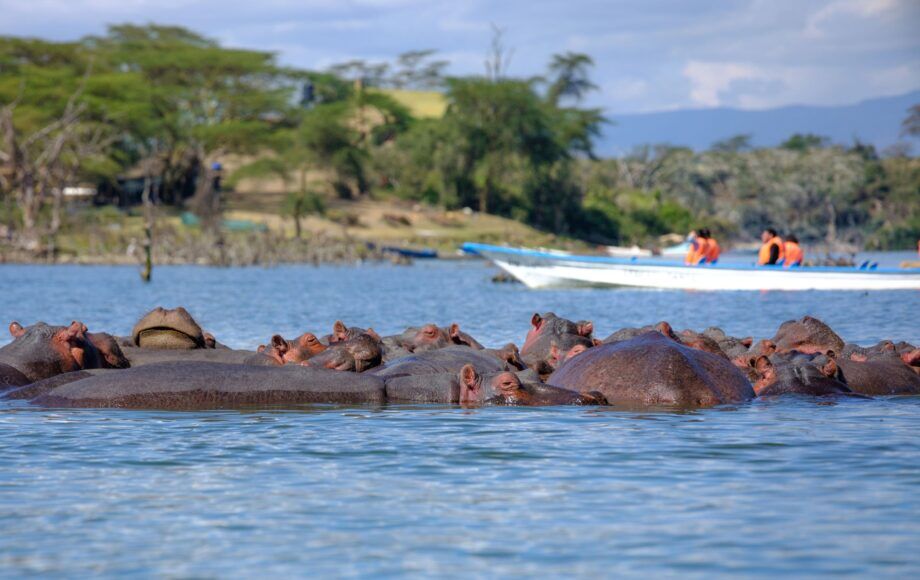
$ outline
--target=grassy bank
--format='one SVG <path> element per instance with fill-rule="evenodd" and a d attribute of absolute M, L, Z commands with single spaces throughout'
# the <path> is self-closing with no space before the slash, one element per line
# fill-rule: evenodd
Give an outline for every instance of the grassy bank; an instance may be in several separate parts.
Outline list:
<path fill-rule="evenodd" d="M 519 222 L 477 212 L 445 211 L 423 205 L 397 201 L 329 201 L 322 215 L 311 215 L 301 219 L 301 239 L 296 238 L 294 220 L 282 214 L 283 196 L 267 194 L 239 194 L 227 193 L 225 220 L 251 223 L 250 231 L 224 231 L 218 236 L 204 232 L 201 228 L 184 224 L 179 211 L 160 207 L 155 230 L 154 263 L 159 264 L 265 265 L 281 263 L 352 263 L 356 261 L 386 259 L 379 251 L 369 249 L 369 245 L 436 249 L 443 256 L 456 255 L 459 245 L 466 241 L 534 246 L 550 246 L 585 249 L 584 245 L 541 232 Z M 63 226 L 55 241 L 53 254 L 26 252 L 0 240 L 0 262 L 40 262 L 106 264 L 139 264 L 143 253 L 144 226 L 139 207 L 121 211 L 113 207 L 69 208 Z"/>

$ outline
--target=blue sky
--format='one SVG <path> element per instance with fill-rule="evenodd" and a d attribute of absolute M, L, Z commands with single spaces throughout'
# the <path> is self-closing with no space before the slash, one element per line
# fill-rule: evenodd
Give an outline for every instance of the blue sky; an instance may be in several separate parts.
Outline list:
<path fill-rule="evenodd" d="M 106 23 L 151 22 L 185 25 L 229 45 L 276 51 L 283 63 L 316 69 L 353 58 L 375 61 L 391 60 L 403 50 L 433 48 L 451 63 L 451 74 L 481 73 L 493 23 L 506 29 L 506 44 L 514 50 L 508 74 L 523 76 L 539 74 L 552 54 L 569 50 L 589 53 L 596 61 L 594 79 L 602 89 L 591 97 L 590 103 L 616 113 L 724 106 L 759 109 L 791 104 L 848 104 L 868 98 L 905 93 L 920 87 L 920 0 L 725 0 L 721 1 L 661 0 L 631 1 L 570 0 L 564 1 L 529 0 L 432 2 L 416 0 L 261 0 L 243 3 L 215 0 L 0 0 L 0 34 L 66 39 L 104 32 Z"/>

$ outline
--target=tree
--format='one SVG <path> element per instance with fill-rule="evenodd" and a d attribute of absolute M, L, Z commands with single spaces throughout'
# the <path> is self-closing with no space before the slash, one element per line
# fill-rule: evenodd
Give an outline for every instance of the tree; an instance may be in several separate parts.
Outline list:
<path fill-rule="evenodd" d="M 549 65 L 549 86 L 546 98 L 557 105 L 562 98 L 570 98 L 579 104 L 587 93 L 598 88 L 589 78 L 589 70 L 594 64 L 592 57 L 581 53 L 568 52 L 554 55 Z"/>
<path fill-rule="evenodd" d="M 902 135 L 913 137 L 920 137 L 920 104 L 916 104 L 908 110 L 908 116 L 902 121 Z"/>
<path fill-rule="evenodd" d="M 827 146 L 829 139 L 825 137 L 809 133 L 803 134 L 799 133 L 795 133 L 780 145 L 781 148 L 796 151 L 803 152 L 812 149 L 821 148 Z"/>

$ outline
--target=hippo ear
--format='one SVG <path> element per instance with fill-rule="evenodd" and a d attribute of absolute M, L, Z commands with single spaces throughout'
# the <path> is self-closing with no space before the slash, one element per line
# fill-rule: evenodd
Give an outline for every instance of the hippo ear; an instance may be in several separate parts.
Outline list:
<path fill-rule="evenodd" d="M 765 338 L 762 342 L 762 346 L 763 354 L 769 355 L 773 354 L 777 351 L 777 347 L 775 343 Z"/>
<path fill-rule="evenodd" d="M 534 313 L 531 320 L 531 325 L 532 325 L 534 329 L 539 329 L 542 324 L 542 317 L 538 314 L 540 313 Z"/>
<path fill-rule="evenodd" d="M 346 340 L 348 330 L 345 324 L 341 320 L 336 320 L 333 326 L 333 336 L 338 340 Z"/>
<path fill-rule="evenodd" d="M 204 343 L 206 347 L 211 349 L 216 348 L 216 339 L 213 334 L 204 331 L 203 335 Z"/>
<path fill-rule="evenodd" d="M 452 342 L 459 344 L 468 344 L 461 335 L 459 324 L 453 322 L 448 328 L 448 335 Z"/>
<path fill-rule="evenodd" d="M 740 343 L 744 346 L 748 348 L 750 348 L 753 343 L 753 338 L 751 337 L 745 337 L 740 340 Z"/>
<path fill-rule="evenodd" d="M 267 346 L 259 344 L 255 352 L 262 353 L 265 351 L 266 347 Z"/>
<path fill-rule="evenodd" d="M 600 346 L 604 344 L 602 340 L 595 338 L 592 339 L 593 346 Z"/>
<path fill-rule="evenodd" d="M 286 340 L 280 335 L 277 334 L 272 336 L 271 341 L 271 346 L 278 351 L 282 353 L 287 352 L 288 348 L 288 344 Z"/>
<path fill-rule="evenodd" d="M 836 363 L 833 358 L 829 358 L 827 362 L 821 367 L 821 371 L 826 377 L 831 378 L 837 375 L 838 368 Z"/>
<path fill-rule="evenodd" d="M 589 321 L 581 321 L 577 324 L 578 334 L 584 337 L 590 338 L 592 334 L 594 329 L 593 322 Z"/>
<path fill-rule="evenodd" d="M 16 321 L 12 321 L 9 326 L 9 332 L 13 338 L 17 338 L 21 336 L 25 333 L 25 329 L 21 324 Z"/>
<path fill-rule="evenodd" d="M 66 330 L 66 335 L 67 339 L 73 341 L 81 339 L 85 339 L 86 325 L 79 321 L 72 321 L 71 326 L 70 324 Z"/>
<path fill-rule="evenodd" d="M 374 339 L 379 342 L 382 340 L 379 334 L 372 328 L 368 328 L 365 333 L 370 336 Z"/>
<path fill-rule="evenodd" d="M 669 323 L 665 321 L 662 321 L 655 325 L 655 329 L 665 336 L 671 338 L 675 336 L 673 329 Z"/>
<path fill-rule="evenodd" d="M 466 364 L 460 371 L 460 378 L 462 385 L 469 389 L 474 390 L 477 388 L 479 380 L 478 375 L 474 367 L 470 364 Z"/>

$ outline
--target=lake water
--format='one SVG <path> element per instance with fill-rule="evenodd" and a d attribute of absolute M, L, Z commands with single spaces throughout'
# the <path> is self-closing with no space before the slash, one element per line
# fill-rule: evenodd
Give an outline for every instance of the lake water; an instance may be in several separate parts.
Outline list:
<path fill-rule="evenodd" d="M 920 563 L 920 397 L 829 402 L 788 399 L 684 413 L 641 413 L 579 408 L 465 410 L 445 407 L 320 407 L 291 411 L 150 412 L 105 410 L 43 410 L 21 403 L 0 403 L 0 577 L 40 573 L 59 576 L 277 577 L 294 575 L 581 576 L 854 576 L 917 577 Z M 142 285 L 134 268 L 0 266 L 0 320 L 64 322 L 80 318 L 91 328 L 126 335 L 137 318 L 154 305 L 185 305 L 221 342 L 250 349 L 276 333 L 326 332 L 337 319 L 389 334 L 422 322 L 456 323 L 489 346 L 522 341 L 532 312 L 554 311 L 571 319 L 592 319 L 599 337 L 620 328 L 667 320 L 678 328 L 718 325 L 734 335 L 771 336 L 780 322 L 810 314 L 823 319 L 848 340 L 870 345 L 883 337 L 920 343 L 920 292 L 703 293 L 596 289 L 529 291 L 520 286 L 488 282 L 493 270 L 478 262 L 420 263 L 416 266 L 282 267 L 268 269 L 156 268 L 152 285 Z"/>

